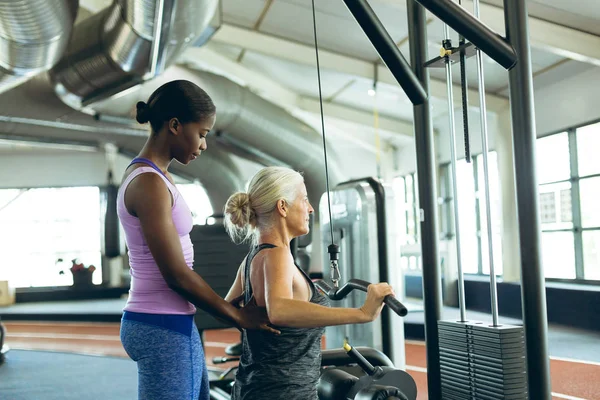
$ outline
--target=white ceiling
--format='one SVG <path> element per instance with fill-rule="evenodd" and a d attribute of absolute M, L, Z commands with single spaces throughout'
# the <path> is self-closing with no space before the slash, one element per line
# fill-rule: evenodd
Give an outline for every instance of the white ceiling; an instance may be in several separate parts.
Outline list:
<path fill-rule="evenodd" d="M 528 9 L 529 15 L 537 17 L 586 32 L 600 35 L 600 7 L 597 0 L 577 0 L 573 1 L 565 0 L 528 0 Z M 485 0 L 482 2 L 499 6 L 503 6 L 503 0 Z"/>
<path fill-rule="evenodd" d="M 252 29 L 267 35 L 314 47 L 313 26 L 311 0 L 276 0 L 267 8 L 268 2 L 264 0 L 223 0 L 223 20 L 225 24 Z M 321 69 L 323 97 L 335 103 L 373 113 L 375 103 L 379 114 L 407 121 L 412 121 L 412 107 L 398 85 L 378 84 L 377 104 L 366 92 L 374 85 L 372 80 L 337 71 Z M 316 18 L 319 49 L 348 56 L 353 58 L 381 64 L 379 56 L 342 1 L 316 2 Z M 301 64 L 273 56 L 246 50 L 241 64 L 255 72 L 261 72 L 281 85 L 301 95 L 316 98 L 318 94 L 316 67 L 307 63 Z M 404 57 L 410 62 L 407 38 L 407 16 L 403 7 L 395 6 L 391 0 L 371 0 L 370 4 L 395 42 L 402 42 L 399 48 Z M 531 51 L 533 73 L 536 78 L 559 66 L 564 73 L 568 73 L 569 67 L 577 68 L 576 62 L 570 62 L 560 55 L 534 47 Z M 486 92 L 507 98 L 508 73 L 484 54 L 484 72 Z M 443 23 L 435 18 L 430 18 L 428 25 L 428 50 L 430 59 L 438 55 L 443 33 Z M 213 41 L 212 48 L 232 60 L 238 61 L 242 48 Z M 479 86 L 474 56 L 467 61 L 467 80 L 469 87 L 476 90 Z M 431 98 L 435 117 L 447 109 L 445 98 Z M 432 68 L 429 73 L 432 79 L 445 83 L 446 73 L 444 69 Z M 460 83 L 460 68 L 455 64 L 452 72 L 454 84 Z M 458 35 L 451 30 L 452 43 L 458 44 Z M 586 15 L 587 10 L 582 3 L 577 8 Z M 570 2 L 554 0 L 553 3 L 562 3 L 564 9 Z M 531 6 L 536 6 L 535 2 L 530 1 Z M 461 94 L 455 92 L 455 99 Z"/>
<path fill-rule="evenodd" d="M 370 117 L 376 110 L 381 117 L 388 118 L 386 128 L 382 134 L 387 142 L 400 147 L 407 144 L 407 125 L 401 121 L 411 122 L 413 109 L 399 85 L 388 79 L 388 83 L 378 82 L 376 99 L 366 94 L 373 85 L 373 76 L 369 71 L 369 63 L 381 65 L 378 55 L 342 0 L 315 1 L 317 30 L 320 51 L 345 56 L 339 60 L 360 60 L 367 71 L 361 75 L 349 73 L 353 68 L 336 68 L 329 63 L 329 67 L 321 70 L 323 100 L 341 107 L 345 112 L 344 116 L 327 116 L 328 120 L 337 124 L 339 131 L 352 136 L 354 142 L 371 142 L 368 135 L 375 122 Z M 214 61 L 213 68 L 229 75 L 244 74 L 240 79 L 261 76 L 261 81 L 245 81 L 257 93 L 270 90 L 263 84 L 268 81 L 275 93 L 270 93 L 272 101 L 277 101 L 277 93 L 285 93 L 315 101 L 318 97 L 317 75 L 314 53 L 306 52 L 304 62 L 297 62 L 288 54 L 274 54 L 263 50 L 262 42 L 257 44 L 253 50 L 244 50 L 235 39 L 226 43 L 213 39 L 205 47 L 228 61 L 229 67 Z M 282 43 L 301 43 L 306 49 L 314 46 L 311 0 L 222 0 L 223 25 L 233 27 L 242 27 L 250 31 L 261 21 L 257 31 Z M 597 0 L 528 0 L 530 16 L 553 22 L 558 29 L 547 33 L 559 39 L 563 25 L 600 35 L 600 7 Z M 547 84 L 581 70 L 583 64 L 578 61 L 569 61 L 563 51 L 555 51 L 547 46 L 533 46 L 531 52 L 536 86 Z M 368 0 L 395 43 L 400 42 L 399 50 L 410 63 L 407 39 L 407 17 L 403 0 Z M 508 73 L 484 55 L 485 82 L 486 92 L 498 103 L 507 102 Z M 444 69 L 429 69 L 432 80 L 431 103 L 434 121 L 442 121 L 447 111 Z M 428 50 L 430 59 L 438 55 L 443 32 L 441 21 L 428 14 Z M 112 0 L 80 0 L 80 6 L 94 13 L 111 4 Z M 471 57 L 467 64 L 468 86 L 474 90 L 478 87 L 475 59 Z M 320 117 L 314 107 L 310 110 L 295 107 L 295 115 L 302 117 L 310 124 Z M 582 52 L 583 43 L 559 43 L 563 47 L 574 46 L 574 52 Z M 453 68 L 453 83 L 460 83 L 460 69 L 456 64 Z M 484 3 L 502 6 L 502 0 L 485 0 Z M 396 132 L 392 129 L 396 121 L 405 128 Z M 458 45 L 457 34 L 452 32 L 453 44 Z M 294 112 L 293 104 L 281 104 Z M 544 37 L 544 32 L 537 31 L 535 37 Z M 362 112 L 361 118 L 353 118 L 357 111 Z M 477 104 L 476 94 L 469 97 Z M 460 91 L 455 91 L 455 99 L 459 99 Z M 242 61 L 237 60 L 244 51 Z M 230 68 L 234 63 L 238 68 Z"/>

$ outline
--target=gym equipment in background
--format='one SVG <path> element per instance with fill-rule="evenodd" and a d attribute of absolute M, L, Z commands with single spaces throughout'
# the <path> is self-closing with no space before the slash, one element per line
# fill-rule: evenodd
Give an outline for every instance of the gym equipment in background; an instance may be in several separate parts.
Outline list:
<path fill-rule="evenodd" d="M 397 225 L 388 221 L 395 221 L 395 201 L 392 188 L 374 178 L 366 178 L 342 183 L 330 192 L 331 202 L 331 217 L 325 212 L 320 212 L 320 223 L 322 246 L 327 248 L 330 241 L 329 234 L 333 229 L 333 242 L 339 243 L 339 258 L 335 260 L 336 267 L 331 269 L 333 275 L 327 281 L 335 285 L 335 280 L 341 275 L 372 282 L 387 282 L 392 285 L 397 296 L 402 300 L 404 289 L 404 279 L 400 264 L 400 250 Z M 391 358 L 395 365 L 402 368 L 405 362 L 404 347 L 404 326 L 401 320 L 392 317 L 389 311 L 385 307 L 379 319 L 369 324 L 335 326 L 326 328 L 327 348 L 337 348 L 342 347 L 346 338 L 351 337 L 355 345 L 372 347 L 382 351 Z M 336 305 L 342 307 L 360 307 L 364 301 L 364 295 L 360 293 L 353 293 Z M 320 209 L 325 210 L 327 206 L 327 193 L 320 201 Z M 327 255 L 323 255 L 323 266 L 329 262 Z"/>

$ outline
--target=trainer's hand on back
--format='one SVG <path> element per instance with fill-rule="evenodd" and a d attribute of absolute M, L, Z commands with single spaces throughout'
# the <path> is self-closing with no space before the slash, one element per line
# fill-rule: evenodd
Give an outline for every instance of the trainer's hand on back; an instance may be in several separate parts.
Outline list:
<path fill-rule="evenodd" d="M 229 301 L 230 304 L 239 309 L 244 306 L 243 302 L 244 302 L 245 295 L 243 292 L 241 295 Z"/>
<path fill-rule="evenodd" d="M 385 283 L 380 283 L 376 284 L 370 284 L 367 289 L 367 297 L 364 304 L 360 309 L 365 315 L 366 322 L 370 322 L 376 319 L 379 315 L 383 307 L 383 302 L 386 296 L 390 295 L 395 296 L 394 292 L 392 288 L 389 284 Z"/>
<path fill-rule="evenodd" d="M 268 331 L 279 335 L 281 332 L 269 326 L 270 323 L 267 312 L 265 307 L 259 307 L 253 297 L 250 302 L 240 309 L 240 327 L 243 329 L 258 329 Z"/>

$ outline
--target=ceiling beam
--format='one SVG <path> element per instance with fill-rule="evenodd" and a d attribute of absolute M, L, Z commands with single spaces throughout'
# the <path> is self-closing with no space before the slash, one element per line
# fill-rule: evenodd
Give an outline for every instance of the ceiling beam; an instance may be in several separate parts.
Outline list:
<path fill-rule="evenodd" d="M 358 124 L 373 128 L 374 126 L 374 114 L 361 110 L 329 102 L 323 102 L 324 115 L 346 121 L 351 121 Z M 407 137 L 413 137 L 413 123 L 390 118 L 378 115 L 378 125 L 379 129 L 391 132 L 396 132 Z M 301 109 L 318 114 L 320 113 L 320 105 L 318 99 L 314 99 L 306 97 L 300 97 L 298 103 Z"/>
<path fill-rule="evenodd" d="M 300 64 L 312 66 L 316 64 L 314 47 L 304 44 L 224 23 L 211 39 L 215 42 L 239 47 L 265 55 L 294 62 Z M 322 68 L 358 77 L 374 80 L 374 70 L 372 62 L 359 59 L 325 50 L 319 49 L 319 60 Z M 486 97 L 488 110 L 498 112 L 508 107 L 508 99 L 487 93 Z M 430 95 L 435 98 L 446 99 L 446 82 L 438 80 L 430 79 Z M 379 82 L 397 86 L 397 82 L 386 66 L 378 66 L 377 77 Z M 475 107 L 479 107 L 477 90 L 469 90 L 469 104 Z M 460 85 L 454 85 L 454 91 L 460 91 Z M 460 105 L 460 100 L 458 96 L 455 104 Z"/>
<path fill-rule="evenodd" d="M 298 94 L 279 84 L 271 78 L 261 73 L 253 71 L 242 64 L 236 62 L 220 54 L 212 49 L 210 42 L 202 47 L 188 47 L 177 60 L 178 63 L 188 65 L 189 67 L 216 73 L 224 76 L 242 86 L 250 88 L 253 92 L 268 100 L 285 108 L 293 107 L 297 104 Z"/>
<path fill-rule="evenodd" d="M 584 32 L 552 22 L 529 16 L 529 29 L 531 46 L 543 50 L 571 59 L 600 66 L 600 36 Z M 500 35 L 505 35 L 504 8 L 484 3 L 480 3 L 480 13 L 482 22 Z M 383 4 L 406 11 L 406 2 L 394 0 L 372 0 L 371 2 Z M 473 0 L 464 0 L 462 6 L 472 14 L 473 6 Z M 429 11 L 426 16 L 436 18 Z"/>
<path fill-rule="evenodd" d="M 178 60 L 178 63 L 185 64 L 190 67 L 211 71 L 225 76 L 243 86 L 248 88 L 258 95 L 292 112 L 295 108 L 313 113 L 320 114 L 319 100 L 300 95 L 279 84 L 269 77 L 248 68 L 212 50 L 210 43 L 202 47 L 189 47 Z M 374 117 L 372 113 L 331 102 L 324 102 L 324 115 L 338 119 L 373 128 Z M 413 126 L 411 122 L 379 115 L 378 121 L 380 129 L 398 134 L 407 137 L 413 137 Z"/>

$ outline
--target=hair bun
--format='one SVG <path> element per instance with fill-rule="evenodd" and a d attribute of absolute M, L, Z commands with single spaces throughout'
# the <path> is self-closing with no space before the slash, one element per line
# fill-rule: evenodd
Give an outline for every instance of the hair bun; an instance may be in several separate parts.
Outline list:
<path fill-rule="evenodd" d="M 139 101 L 136 105 L 136 119 L 138 123 L 143 124 L 149 122 L 150 118 L 149 105 L 142 101 Z"/>
<path fill-rule="evenodd" d="M 251 206 L 249 195 L 244 192 L 238 192 L 231 196 L 227 202 L 225 209 L 225 213 L 229 218 L 232 224 L 239 228 L 246 228 L 248 225 L 253 223 L 255 219 L 255 213 Z"/>

